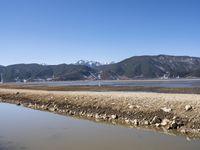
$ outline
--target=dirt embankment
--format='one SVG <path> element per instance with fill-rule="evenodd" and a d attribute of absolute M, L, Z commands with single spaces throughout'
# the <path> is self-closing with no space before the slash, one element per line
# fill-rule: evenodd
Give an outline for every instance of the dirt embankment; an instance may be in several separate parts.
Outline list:
<path fill-rule="evenodd" d="M 155 128 L 161 130 L 172 132 L 177 132 L 181 134 L 186 134 L 189 136 L 200 137 L 200 95 L 194 94 L 173 94 L 138 92 L 76 92 L 52 91 L 34 90 L 12 89 L 0 89 L 0 96 L 1 102 L 13 103 L 36 109 L 44 110 L 62 114 L 80 116 L 85 118 L 106 121 L 114 123 L 120 123 L 129 125 L 134 126 L 138 126 L 151 128 Z"/>

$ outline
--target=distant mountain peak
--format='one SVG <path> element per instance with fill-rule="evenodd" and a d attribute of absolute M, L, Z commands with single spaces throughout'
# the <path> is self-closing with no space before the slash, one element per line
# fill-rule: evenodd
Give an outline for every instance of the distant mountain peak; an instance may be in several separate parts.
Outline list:
<path fill-rule="evenodd" d="M 115 62 L 106 63 L 102 63 L 97 61 L 85 60 L 79 60 L 73 64 L 76 65 L 84 65 L 90 67 L 97 67 L 99 66 L 112 64 Z"/>
<path fill-rule="evenodd" d="M 91 67 L 95 67 L 100 66 L 103 64 L 97 61 L 81 60 L 79 60 L 73 64 L 78 65 L 83 65 Z"/>

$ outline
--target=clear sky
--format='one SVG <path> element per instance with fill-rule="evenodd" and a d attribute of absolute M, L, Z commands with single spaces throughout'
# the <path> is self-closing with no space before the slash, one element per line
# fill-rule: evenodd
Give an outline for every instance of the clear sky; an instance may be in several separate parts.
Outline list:
<path fill-rule="evenodd" d="M 69 63 L 74 62 L 80 59 L 95 60 L 102 62 L 119 61 L 125 58 L 137 55 L 153 55 L 162 54 L 200 56 L 200 0 L 0 0 L 0 64 L 5 65 L 19 63 L 43 63 L 50 64 Z"/>

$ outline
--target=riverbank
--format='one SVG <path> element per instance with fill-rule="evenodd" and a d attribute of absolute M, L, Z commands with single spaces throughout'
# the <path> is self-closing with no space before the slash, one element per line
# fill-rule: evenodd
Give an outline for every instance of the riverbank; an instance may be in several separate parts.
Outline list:
<path fill-rule="evenodd" d="M 147 92 L 166 93 L 174 93 L 191 94 L 200 94 L 200 88 L 198 87 L 179 87 L 181 88 L 175 87 L 154 87 L 136 86 L 104 86 L 106 85 L 100 86 L 87 86 L 83 85 L 79 86 L 51 86 L 36 84 L 0 84 L 0 88 L 7 89 L 23 89 L 36 90 L 55 91 L 90 91 L 95 92 L 93 91 L 100 92 L 111 92 L 115 91 L 130 92 Z"/>
<path fill-rule="evenodd" d="M 1 102 L 13 103 L 18 105 L 22 105 L 30 108 L 48 111 L 65 115 L 77 116 L 98 121 L 104 121 L 116 124 L 118 123 L 127 125 L 132 126 L 137 126 L 147 128 L 152 128 L 169 132 L 176 132 L 179 134 L 186 135 L 192 137 L 200 137 L 200 95 L 196 94 L 177 94 L 161 93 L 139 92 L 103 92 L 69 91 L 46 91 L 42 90 L 8 89 L 0 88 L 0 96 Z"/>

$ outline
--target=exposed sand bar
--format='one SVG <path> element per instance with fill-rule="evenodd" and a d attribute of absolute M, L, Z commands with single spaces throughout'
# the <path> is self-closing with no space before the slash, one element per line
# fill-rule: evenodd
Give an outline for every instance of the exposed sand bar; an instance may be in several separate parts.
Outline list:
<path fill-rule="evenodd" d="M 72 91 L 74 92 L 66 91 L 51 91 L 35 90 L 13 89 L 4 89 L 0 88 L 0 97 L 2 102 L 15 103 L 19 105 L 23 105 L 32 108 L 45 110 L 63 114 L 71 115 L 80 116 L 87 118 L 111 122 L 115 123 L 121 123 L 136 126 L 145 126 L 161 129 L 168 129 L 170 132 L 175 130 L 182 134 L 188 134 L 188 135 L 200 137 L 200 95 L 196 94 L 179 94 L 159 93 L 137 92 L 100 92 Z M 191 107 L 186 111 L 186 105 Z"/>

